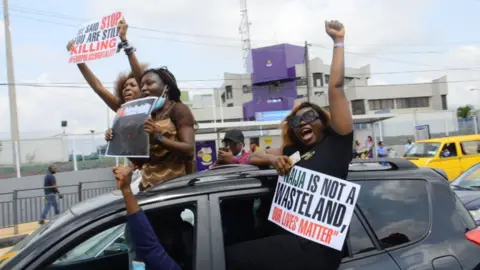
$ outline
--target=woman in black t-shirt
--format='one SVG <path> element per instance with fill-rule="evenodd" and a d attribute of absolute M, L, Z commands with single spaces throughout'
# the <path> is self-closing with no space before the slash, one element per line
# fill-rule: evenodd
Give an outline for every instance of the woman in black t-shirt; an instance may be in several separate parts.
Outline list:
<path fill-rule="evenodd" d="M 317 105 L 306 102 L 296 106 L 282 124 L 283 140 L 281 149 L 272 149 L 265 151 L 257 151 L 251 156 L 250 163 L 259 166 L 273 165 L 281 176 L 286 174 L 293 165 L 289 157 L 299 151 L 301 158 L 296 165 L 339 178 L 346 179 L 351 158 L 351 151 L 353 143 L 353 123 L 348 101 L 343 90 L 344 80 L 344 50 L 343 45 L 345 31 L 342 24 L 337 21 L 325 22 L 326 33 L 334 40 L 334 48 L 328 92 L 328 96 L 331 115 Z M 342 256 L 342 252 L 286 232 L 283 234 L 243 243 L 227 248 L 227 264 L 229 270 L 278 269 L 326 270 L 338 269 Z"/>

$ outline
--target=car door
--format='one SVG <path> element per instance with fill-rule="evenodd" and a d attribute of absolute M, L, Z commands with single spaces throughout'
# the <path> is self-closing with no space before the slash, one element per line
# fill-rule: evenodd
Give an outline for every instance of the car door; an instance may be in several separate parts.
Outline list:
<path fill-rule="evenodd" d="M 448 141 L 444 142 L 436 156 L 436 158 L 431 160 L 428 166 L 434 168 L 439 168 L 444 170 L 448 177 L 448 180 L 451 181 L 457 177 L 461 173 L 461 168 L 459 154 L 461 154 L 460 150 L 457 146 L 457 142 L 453 141 Z"/>
<path fill-rule="evenodd" d="M 125 224 L 125 211 L 119 209 L 119 211 L 103 218 L 78 227 L 75 231 L 61 240 L 26 268 L 27 269 L 66 269 L 70 270 L 83 269 L 95 270 L 100 269 L 129 269 L 128 262 L 128 246 L 123 235 Z M 142 206 L 160 242 L 175 261 L 184 269 L 210 269 L 210 253 L 208 252 L 210 243 L 209 232 L 208 205 L 206 196 L 197 196 L 161 202 L 150 201 L 148 205 Z M 178 220 L 178 225 L 172 220 Z M 171 237 L 179 235 L 178 239 Z"/>
<path fill-rule="evenodd" d="M 369 227 L 357 208 L 352 218 L 350 225 L 348 236 L 346 240 L 346 253 L 345 253 L 339 270 L 381 270 L 385 269 L 394 270 L 401 270 L 398 266 L 387 252 L 381 248 L 372 231 L 368 229 Z"/>
<path fill-rule="evenodd" d="M 237 244 L 245 241 L 249 241 L 278 234 L 285 232 L 274 224 L 267 220 L 274 191 L 266 188 L 252 190 L 221 193 L 210 195 L 211 226 L 212 236 L 211 234 L 213 265 L 213 270 L 222 270 L 227 269 L 227 263 L 225 259 L 225 251 L 228 246 Z M 388 253 L 380 248 L 378 242 L 374 242 L 371 238 L 372 233 L 367 231 L 356 214 L 355 214 L 352 220 L 348 245 L 343 251 L 342 270 L 353 269 L 365 270 L 370 269 L 387 269 L 392 270 L 399 269 Z"/>

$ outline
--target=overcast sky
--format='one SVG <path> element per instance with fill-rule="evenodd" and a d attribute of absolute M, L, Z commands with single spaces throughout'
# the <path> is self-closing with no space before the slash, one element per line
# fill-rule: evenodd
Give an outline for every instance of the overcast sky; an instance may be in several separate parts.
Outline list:
<path fill-rule="evenodd" d="M 257 0 L 248 2 L 253 48 L 285 42 L 300 45 L 306 40 L 315 45 L 311 47 L 311 57 L 322 57 L 326 63 L 330 63 L 332 42 L 324 32 L 324 20 L 339 19 L 346 27 L 346 66 L 354 67 L 371 64 L 372 78 L 369 84 L 427 82 L 447 74 L 450 82 L 448 101 L 451 108 L 480 100 L 480 91 L 472 93 L 471 88 L 480 88 L 480 36 L 478 15 L 480 0 L 449 1 L 445 0 L 410 0 L 396 1 L 374 0 L 298 0 Z M 221 85 L 223 72 L 244 72 L 238 27 L 240 23 L 240 5 L 238 0 L 180 0 L 174 1 L 140 0 L 65 1 L 55 0 L 10 0 L 10 9 L 16 82 L 45 83 L 85 83 L 76 66 L 69 63 L 65 45 L 73 37 L 82 23 L 121 10 L 130 26 L 129 38 L 136 48 L 139 59 L 153 67 L 168 66 L 184 89 L 192 89 L 192 93 L 201 93 L 212 87 Z M 17 86 L 18 114 L 21 134 L 51 135 L 60 132 L 60 120 L 68 120 L 70 132 L 81 133 L 93 130 L 104 131 L 107 125 L 107 109 L 90 88 L 46 88 Z M 129 69 L 127 58 L 122 53 L 112 58 L 90 63 L 90 67 L 110 89 L 118 73 Z M 10 130 L 9 119 L 8 88 L 0 85 L 0 114 L 4 120 L 0 128 L 1 137 L 8 136 Z M 7 82 L 3 25 L 0 34 L 0 82 Z M 421 70 L 441 70 L 433 72 L 415 72 Z"/>

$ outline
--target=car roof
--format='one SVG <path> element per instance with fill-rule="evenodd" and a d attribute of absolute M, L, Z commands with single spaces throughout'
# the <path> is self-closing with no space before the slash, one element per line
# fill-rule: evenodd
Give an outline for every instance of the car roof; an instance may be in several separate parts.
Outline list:
<path fill-rule="evenodd" d="M 436 138 L 425 140 L 420 140 L 416 142 L 418 143 L 439 142 L 443 142 L 447 140 L 450 141 L 466 141 L 471 140 L 480 139 L 480 135 L 474 134 L 470 135 L 464 135 L 450 136 L 446 137 Z"/>
<path fill-rule="evenodd" d="M 215 169 L 195 173 L 177 178 L 167 182 L 156 185 L 138 194 L 137 198 L 140 204 L 143 205 L 158 201 L 163 201 L 178 198 L 216 193 L 221 192 L 234 191 L 265 187 L 275 187 L 278 176 L 276 171 L 272 169 L 261 170 L 257 167 L 249 165 L 228 165 L 226 166 L 220 166 Z M 444 175 L 430 168 L 419 168 L 411 162 L 405 159 L 394 158 L 396 159 L 359 159 L 353 160 L 349 170 L 348 181 L 357 181 L 371 179 L 379 180 L 396 179 L 400 180 L 412 178 L 412 170 L 415 170 L 415 178 L 426 179 L 429 181 L 445 181 Z M 117 208 L 124 207 L 122 195 L 111 192 L 106 194 L 81 202 L 73 206 L 69 211 L 72 215 L 72 218 L 85 214 L 96 212 L 96 216 L 105 209 Z M 388 166 L 383 166 L 379 163 L 388 163 Z"/>

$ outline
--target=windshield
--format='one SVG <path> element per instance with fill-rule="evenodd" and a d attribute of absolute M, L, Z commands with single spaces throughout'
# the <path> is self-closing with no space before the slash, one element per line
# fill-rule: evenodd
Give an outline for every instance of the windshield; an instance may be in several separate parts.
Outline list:
<path fill-rule="evenodd" d="M 477 164 L 473 166 L 461 175 L 455 180 L 451 183 L 452 186 L 464 188 L 472 188 L 470 187 L 480 188 L 480 163 L 477 163 Z"/>
<path fill-rule="evenodd" d="M 436 142 L 420 142 L 415 144 L 407 151 L 407 153 L 403 156 L 408 157 L 434 157 L 438 151 L 439 147 L 440 147 L 440 143 Z"/>

